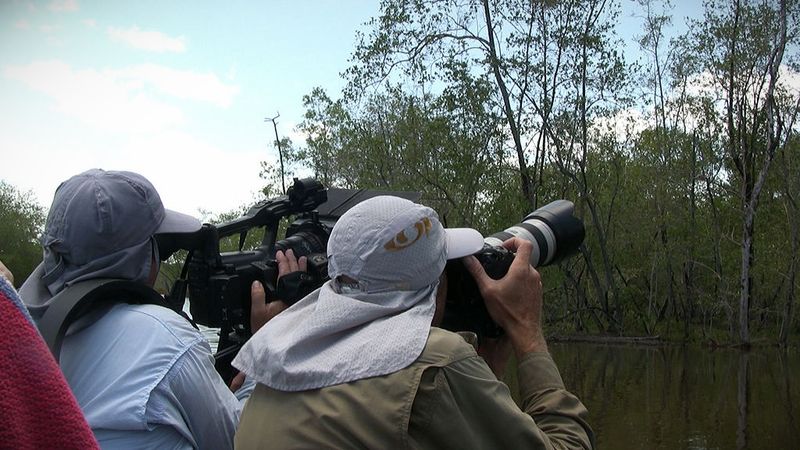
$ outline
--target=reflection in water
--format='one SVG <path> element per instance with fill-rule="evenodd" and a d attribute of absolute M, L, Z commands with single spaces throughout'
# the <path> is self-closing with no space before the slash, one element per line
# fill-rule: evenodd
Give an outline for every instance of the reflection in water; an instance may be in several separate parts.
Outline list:
<path fill-rule="evenodd" d="M 737 449 L 741 450 L 747 448 L 747 417 L 748 395 L 748 358 L 749 356 L 747 352 L 741 352 L 739 356 L 738 381 L 737 400 L 738 398 L 738 415 L 737 438 Z"/>
<path fill-rule="evenodd" d="M 590 421 L 597 434 L 598 447 L 602 449 L 796 449 L 800 440 L 800 425 L 795 418 L 795 405 L 800 404 L 800 391 L 791 379 L 800 375 L 800 353 L 772 348 L 757 349 L 747 353 L 732 349 L 709 350 L 704 348 L 672 346 L 654 347 L 610 346 L 572 343 L 568 344 L 553 343 L 549 347 L 560 369 L 567 388 L 580 397 L 590 411 Z"/>

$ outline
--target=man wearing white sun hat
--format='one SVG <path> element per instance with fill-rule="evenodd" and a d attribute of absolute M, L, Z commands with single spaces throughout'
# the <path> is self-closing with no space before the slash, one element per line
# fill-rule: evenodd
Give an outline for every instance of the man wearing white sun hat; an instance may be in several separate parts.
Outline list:
<path fill-rule="evenodd" d="M 592 447 L 593 435 L 586 421 L 587 411 L 578 399 L 565 390 L 557 369 L 549 355 L 541 328 L 542 287 L 538 272 L 528 264 L 531 244 L 514 238 L 503 244 L 518 254 L 503 280 L 490 280 L 472 254 L 483 248 L 483 237 L 474 229 L 444 229 L 432 209 L 397 197 L 379 196 L 356 205 L 337 220 L 328 243 L 330 281 L 274 318 L 250 339 L 234 360 L 234 366 L 259 383 L 244 409 L 235 442 L 237 448 L 449 448 Z M 481 349 L 486 361 L 460 335 L 439 328 L 448 283 L 443 275 L 446 260 L 462 258 L 478 284 L 492 318 L 506 330 L 507 344 Z M 494 376 L 502 371 L 508 355 L 508 341 L 517 355 L 522 409 L 514 403 L 507 387 Z"/>

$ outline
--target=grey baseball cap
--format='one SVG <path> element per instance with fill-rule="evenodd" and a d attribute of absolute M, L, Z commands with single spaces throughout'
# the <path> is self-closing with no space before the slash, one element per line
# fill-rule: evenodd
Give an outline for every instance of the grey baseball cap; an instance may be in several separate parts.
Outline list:
<path fill-rule="evenodd" d="M 79 281 L 97 278 L 117 278 L 146 282 L 154 254 L 158 256 L 154 236 L 161 233 L 187 233 L 199 230 L 202 226 L 196 218 L 164 208 L 160 197 L 153 185 L 143 176 L 133 172 L 92 169 L 67 179 L 57 188 L 41 241 L 43 248 L 43 262 L 25 283 L 38 283 L 37 294 L 24 299 L 26 303 L 47 301 L 48 293 L 54 295 L 66 286 Z"/>
<path fill-rule="evenodd" d="M 67 179 L 58 187 L 49 213 L 42 243 L 46 251 L 53 251 L 68 259 L 72 264 L 79 265 L 146 241 L 155 234 L 168 233 L 195 232 L 202 226 L 195 217 L 164 208 L 160 196 L 152 184 L 143 176 L 133 172 L 92 169 Z"/>

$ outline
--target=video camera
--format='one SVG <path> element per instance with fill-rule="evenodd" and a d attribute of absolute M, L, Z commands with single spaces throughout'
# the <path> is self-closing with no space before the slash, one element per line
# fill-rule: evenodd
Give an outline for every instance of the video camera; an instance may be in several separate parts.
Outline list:
<path fill-rule="evenodd" d="M 157 235 L 161 255 L 168 255 L 179 249 L 189 250 L 180 278 L 174 284 L 167 301 L 179 312 L 189 291 L 190 314 L 196 323 L 213 328 L 219 328 L 219 340 L 215 357 L 217 370 L 227 382 L 233 375 L 230 363 L 243 345 L 252 334 L 250 328 L 250 286 L 254 280 L 260 280 L 267 290 L 267 301 L 275 299 L 278 270 L 275 254 L 277 250 L 292 249 L 296 257 L 306 256 L 308 261 L 307 275 L 303 277 L 302 286 L 308 292 L 320 286 L 328 279 L 326 254 L 328 238 L 337 219 L 353 206 L 369 198 L 380 195 L 394 195 L 413 201 L 419 201 L 420 193 L 389 191 L 337 189 L 327 189 L 318 181 L 312 178 L 296 179 L 285 195 L 263 201 L 253 206 L 241 217 L 218 225 L 204 224 L 199 231 L 189 234 Z M 262 227 L 264 233 L 260 246 L 251 250 L 242 249 L 249 230 Z M 238 251 L 220 252 L 220 239 L 239 235 Z M 293 217 L 282 239 L 278 239 L 281 219 Z M 280 298 L 289 303 L 298 299 Z"/>

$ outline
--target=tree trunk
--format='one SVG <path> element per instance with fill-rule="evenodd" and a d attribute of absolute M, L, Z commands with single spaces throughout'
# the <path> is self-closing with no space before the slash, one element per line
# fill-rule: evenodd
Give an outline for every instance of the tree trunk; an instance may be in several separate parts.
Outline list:
<path fill-rule="evenodd" d="M 588 54 L 589 34 L 593 23 L 600 11 L 595 9 L 596 4 L 592 4 L 586 20 L 581 47 L 581 59 L 580 82 L 581 95 L 578 102 L 580 119 L 580 136 L 581 156 L 577 158 L 581 177 L 580 185 L 583 197 L 590 211 L 593 223 L 598 233 L 598 242 L 600 247 L 603 263 L 605 286 L 605 302 L 608 306 L 608 296 L 610 292 L 613 297 L 613 304 L 611 312 L 611 331 L 622 332 L 623 322 L 623 311 L 613 274 L 613 265 L 608 249 L 607 236 L 598 210 L 599 208 L 590 191 L 586 171 L 588 156 L 588 132 L 589 126 L 587 116 L 588 111 L 587 98 L 587 84 L 589 77 L 587 70 L 589 58 Z"/>
<path fill-rule="evenodd" d="M 531 208 L 535 208 L 535 187 L 532 182 L 528 169 L 520 134 L 518 122 L 512 108 L 510 96 L 504 79 L 501 72 L 499 58 L 497 54 L 491 13 L 488 0 L 483 0 L 484 17 L 487 28 L 489 58 L 489 62 L 503 101 L 503 110 L 512 135 L 513 140 L 519 166 L 521 190 L 524 197 Z"/>
<path fill-rule="evenodd" d="M 695 268 L 695 251 L 697 239 L 697 222 L 696 218 L 697 204 L 697 150 L 698 144 L 694 136 L 691 142 L 691 183 L 689 195 L 690 228 L 689 235 L 689 244 L 683 270 L 683 276 L 685 288 L 684 329 L 684 339 L 688 338 L 690 323 L 694 320 L 696 299 L 695 298 L 694 274 Z"/>
<path fill-rule="evenodd" d="M 752 281 L 750 272 L 752 261 L 753 222 L 754 211 L 748 207 L 746 213 L 743 225 L 740 280 L 739 326 L 739 335 L 740 343 L 744 346 L 750 345 L 749 322 L 749 304 L 751 297 Z"/>
<path fill-rule="evenodd" d="M 787 214 L 791 229 L 791 254 L 789 258 L 790 262 L 788 270 L 788 286 L 782 314 L 779 341 L 782 345 L 786 345 L 788 341 L 788 336 L 793 323 L 794 307 L 796 292 L 795 288 L 797 279 L 798 263 L 800 259 L 800 227 L 798 223 L 798 218 L 800 215 L 796 202 L 792 194 L 789 182 L 790 177 L 786 170 L 787 163 L 784 159 L 784 164 L 780 165 L 783 169 L 784 194 L 786 201 Z"/>

